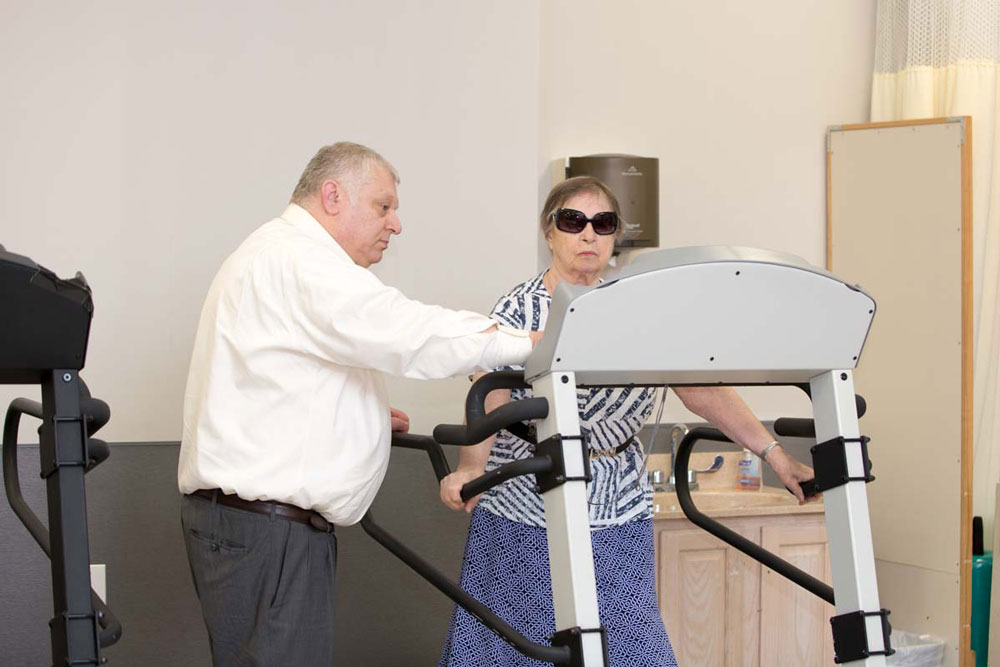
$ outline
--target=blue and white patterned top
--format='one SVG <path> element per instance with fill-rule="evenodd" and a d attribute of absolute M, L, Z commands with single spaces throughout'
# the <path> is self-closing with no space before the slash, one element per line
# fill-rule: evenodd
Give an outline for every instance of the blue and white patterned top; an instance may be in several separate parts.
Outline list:
<path fill-rule="evenodd" d="M 655 393 L 653 389 L 595 388 L 577 390 L 581 430 L 592 452 L 590 462 L 592 480 L 587 486 L 591 530 L 652 517 L 652 491 L 644 472 L 642 445 L 637 437 L 618 455 L 612 454 L 615 449 L 637 434 L 652 411 Z M 544 330 L 552 298 L 543 283 L 544 272 L 533 279 L 519 285 L 499 299 L 490 315 L 503 324 L 522 329 Z M 534 474 L 514 478 L 484 493 L 479 505 L 485 509 L 508 519 L 539 527 L 545 526 L 543 500 L 534 489 Z M 534 454 L 534 446 L 501 429 L 490 452 L 486 470 L 491 470 L 510 461 L 528 458 Z M 530 397 L 530 390 L 515 389 L 510 391 L 512 401 Z M 609 345 L 627 344 L 627 341 L 609 341 Z M 500 370 L 523 370 L 520 365 Z"/>

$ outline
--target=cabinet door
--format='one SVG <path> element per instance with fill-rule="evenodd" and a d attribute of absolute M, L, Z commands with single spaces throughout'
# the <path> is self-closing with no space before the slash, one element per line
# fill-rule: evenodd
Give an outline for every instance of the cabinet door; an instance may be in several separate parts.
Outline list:
<path fill-rule="evenodd" d="M 805 667 L 834 665 L 831 627 L 828 619 L 834 612 L 833 607 L 806 590 L 789 581 L 769 568 L 763 567 L 761 578 L 761 665 L 793 665 Z M 826 531 L 824 525 L 784 527 L 764 525 L 762 529 L 762 546 L 811 575 L 829 583 L 831 579 Z"/>
<path fill-rule="evenodd" d="M 759 564 L 699 529 L 665 530 L 659 533 L 659 599 L 665 625 L 680 665 L 697 665 L 707 667 L 758 667 L 759 607 Z M 739 531 L 755 542 L 760 541 L 756 531 Z"/>

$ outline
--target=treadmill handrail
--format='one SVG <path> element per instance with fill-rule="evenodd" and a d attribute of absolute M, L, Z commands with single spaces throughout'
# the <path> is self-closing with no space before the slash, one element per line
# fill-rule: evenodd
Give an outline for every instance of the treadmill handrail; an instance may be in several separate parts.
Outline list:
<path fill-rule="evenodd" d="M 551 469 L 552 461 L 548 456 L 537 456 L 506 463 L 468 482 L 461 488 L 461 499 L 466 501 L 516 476 L 546 472 Z M 393 433 L 391 443 L 393 447 L 423 450 L 427 452 L 439 483 L 452 472 L 440 444 L 433 437 L 407 433 Z"/>
<path fill-rule="evenodd" d="M 460 493 L 462 501 L 467 501 L 504 482 L 514 477 L 529 474 L 535 474 L 547 472 L 552 469 L 552 459 L 547 456 L 535 456 L 525 459 L 521 459 L 506 463 L 463 485 Z"/>
<path fill-rule="evenodd" d="M 697 440 L 709 440 L 719 442 L 733 442 L 727 437 L 715 428 L 697 427 L 688 432 L 679 445 L 677 451 L 677 459 L 674 466 L 676 495 L 683 512 L 690 521 L 730 545 L 829 603 L 834 605 L 834 591 L 832 587 L 777 556 L 699 511 L 692 500 L 687 475 L 691 450 Z"/>
<path fill-rule="evenodd" d="M 439 443 L 431 436 L 406 433 L 393 433 L 391 439 L 391 446 L 412 449 L 424 450 L 428 455 L 437 478 L 439 482 L 451 473 L 450 466 Z"/>
<path fill-rule="evenodd" d="M 569 647 L 545 645 L 531 641 L 423 559 L 396 539 L 377 524 L 370 509 L 360 522 L 363 529 L 374 539 L 422 577 L 523 654 L 533 659 L 560 665 L 569 664 L 571 656 Z"/>
<path fill-rule="evenodd" d="M 478 444 L 501 429 L 509 429 L 523 421 L 547 418 L 549 410 L 548 401 L 544 398 L 535 397 L 507 403 L 481 416 L 475 416 L 465 425 L 440 424 L 434 428 L 433 435 L 435 440 L 443 444 L 462 445 Z"/>
<path fill-rule="evenodd" d="M 4 488 L 12 509 L 18 518 L 41 548 L 47 557 L 51 559 L 51 544 L 48 530 L 31 509 L 22 495 L 19 479 L 17 457 L 17 437 L 21 415 L 26 414 L 42 419 L 42 405 L 38 402 L 23 398 L 16 398 L 10 405 L 5 417 L 2 440 L 2 455 Z M 91 602 L 101 629 L 98 635 L 99 646 L 105 648 L 117 642 L 122 637 L 122 626 L 117 617 L 91 587 Z"/>
<path fill-rule="evenodd" d="M 466 426 L 450 425 L 441 425 L 435 429 L 434 434 L 439 441 L 446 444 L 475 444 L 501 429 L 507 430 L 514 435 L 530 443 L 535 444 L 535 438 L 531 429 L 522 421 L 547 417 L 547 405 L 542 412 L 541 404 L 536 401 L 523 405 L 517 409 L 508 409 L 495 416 L 496 409 L 488 415 L 485 410 L 485 400 L 491 391 L 502 389 L 530 389 L 530 385 L 524 380 L 524 371 L 507 370 L 487 373 L 474 382 L 467 395 L 465 407 L 465 418 Z M 476 439 L 472 436 L 485 434 Z"/>
<path fill-rule="evenodd" d="M 364 516 L 360 523 L 365 532 L 428 582 L 447 596 L 524 655 L 534 659 L 560 665 L 570 664 L 571 648 L 564 646 L 554 646 L 537 643 L 530 640 L 422 558 L 377 524 L 370 509 Z M 464 501 L 518 474 L 526 474 L 551 467 L 551 460 L 546 457 L 534 457 L 529 459 L 512 462 L 496 469 L 465 485 L 462 491 Z M 413 449 L 421 449 L 427 452 L 439 482 L 451 471 L 439 443 L 432 437 L 414 434 L 393 433 L 392 446 Z"/>
<path fill-rule="evenodd" d="M 816 438 L 814 419 L 809 418 L 777 418 L 774 423 L 774 430 L 777 435 L 785 437 Z M 859 420 L 866 412 L 867 406 L 865 399 L 859 394 L 855 394 L 855 407 Z M 809 384 L 801 383 L 794 384 L 811 398 L 811 390 Z"/>

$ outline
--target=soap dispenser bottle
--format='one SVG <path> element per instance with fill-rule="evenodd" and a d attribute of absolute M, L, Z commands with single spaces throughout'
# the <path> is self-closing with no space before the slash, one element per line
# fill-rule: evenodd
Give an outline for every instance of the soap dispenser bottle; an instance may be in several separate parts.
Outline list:
<path fill-rule="evenodd" d="M 736 478 L 736 484 L 738 489 L 749 491 L 758 491 L 761 487 L 761 469 L 759 460 L 749 449 L 744 449 L 742 456 L 738 463 L 738 468 Z"/>

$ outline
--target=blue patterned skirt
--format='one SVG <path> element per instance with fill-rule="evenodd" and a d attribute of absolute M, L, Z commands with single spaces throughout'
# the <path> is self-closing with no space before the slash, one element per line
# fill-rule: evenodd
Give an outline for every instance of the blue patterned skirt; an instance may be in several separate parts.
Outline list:
<path fill-rule="evenodd" d="M 555 630 L 546 530 L 503 518 L 477 506 L 473 512 L 461 575 L 461 586 L 533 642 L 547 643 Z M 671 667 L 677 664 L 657 606 L 652 520 L 640 520 L 591 532 L 593 547 L 600 619 L 607 630 L 610 660 L 612 667 Z M 545 663 L 525 657 L 461 608 L 455 607 L 440 663 L 440 667 L 545 667 Z"/>

